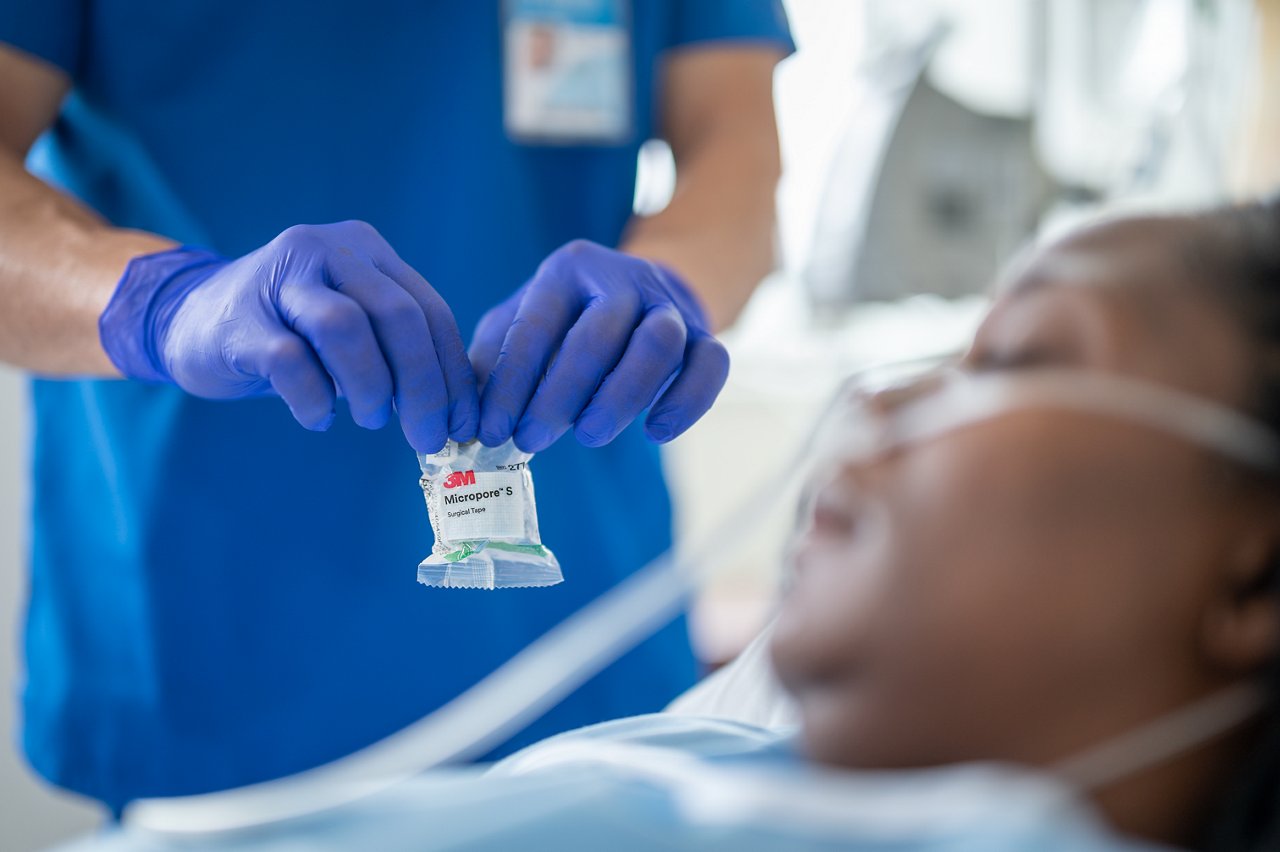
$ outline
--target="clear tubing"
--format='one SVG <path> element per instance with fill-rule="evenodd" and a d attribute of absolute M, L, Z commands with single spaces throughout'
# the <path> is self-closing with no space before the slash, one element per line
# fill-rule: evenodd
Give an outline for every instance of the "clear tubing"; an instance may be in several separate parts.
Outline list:
<path fill-rule="evenodd" d="M 840 394 L 768 485 L 740 504 L 695 552 L 668 551 L 543 635 L 480 682 L 428 716 L 352 755 L 292 776 L 236 789 L 194 796 L 134 801 L 123 814 L 129 828 L 174 835 L 193 835 L 247 829 L 327 810 L 377 793 L 433 767 L 478 756 L 513 735 L 615 659 L 675 616 L 694 589 L 720 568 L 733 544 L 742 539 L 804 478 L 796 473 L 812 467 L 817 443 L 833 444 L 839 456 L 817 455 L 821 463 L 858 463 L 913 443 L 937 439 L 954 430 L 1015 411 L 1035 409 L 1071 410 L 1145 424 L 1252 466 L 1274 470 L 1280 455 L 1280 439 L 1245 415 L 1183 392 L 1117 376 L 1073 370 L 1026 370 L 1015 373 L 967 374 L 886 414 L 875 415 L 865 403 L 850 412 L 848 393 Z M 1080 786 L 1095 786 L 1162 759 L 1237 724 L 1256 710 L 1256 687 L 1241 687 L 1218 702 L 1213 696 L 1060 765 L 1059 770 Z"/>
<path fill-rule="evenodd" d="M 1186 706 L 1061 762 L 1050 769 L 1050 773 L 1077 789 L 1086 790 L 1098 789 L 1115 780 L 1162 763 L 1213 738 L 1224 734 L 1254 717 L 1265 706 L 1266 692 L 1261 683 L 1245 681 L 1212 693 Z"/>
<path fill-rule="evenodd" d="M 862 417 L 859 429 L 845 429 L 830 447 L 842 459 L 872 458 L 901 446 L 930 441 L 949 432 L 996 417 L 1027 410 L 1058 410 L 1089 414 L 1136 423 L 1170 434 L 1258 470 L 1273 471 L 1280 467 L 1280 440 L 1271 430 L 1247 416 L 1225 406 L 1176 389 L 1118 375 L 1071 369 L 1037 369 L 984 373 L 954 369 L 937 372 L 938 388 L 886 413 Z M 848 384 L 843 391 L 844 404 L 866 405 L 865 399 L 851 398 Z"/>

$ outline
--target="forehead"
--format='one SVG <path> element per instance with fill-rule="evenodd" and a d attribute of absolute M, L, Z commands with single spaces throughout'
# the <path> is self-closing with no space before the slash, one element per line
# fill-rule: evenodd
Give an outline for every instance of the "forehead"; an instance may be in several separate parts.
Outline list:
<path fill-rule="evenodd" d="M 1238 406 L 1246 397 L 1250 345 L 1240 324 L 1211 289 L 1216 282 L 1199 280 L 1185 261 L 1187 242 L 1197 236 L 1193 220 L 1172 217 L 1124 220 L 1091 227 L 1034 253 L 1012 269 L 975 341 L 975 349 L 1025 348 L 1049 360 L 1145 378 Z"/>

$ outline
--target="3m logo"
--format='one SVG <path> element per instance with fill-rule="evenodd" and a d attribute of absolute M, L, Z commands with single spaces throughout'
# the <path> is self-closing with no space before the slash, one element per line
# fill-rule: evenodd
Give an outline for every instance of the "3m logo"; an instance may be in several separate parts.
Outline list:
<path fill-rule="evenodd" d="M 467 471 L 457 471 L 450 474 L 445 478 L 442 484 L 444 489 L 450 489 L 466 485 L 476 485 L 475 470 L 469 470 Z"/>

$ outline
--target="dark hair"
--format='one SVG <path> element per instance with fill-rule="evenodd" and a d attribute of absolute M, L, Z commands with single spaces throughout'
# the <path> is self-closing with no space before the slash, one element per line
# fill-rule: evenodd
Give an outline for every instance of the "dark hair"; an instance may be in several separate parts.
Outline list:
<path fill-rule="evenodd" d="M 1217 296 L 1253 343 L 1249 399 L 1242 401 L 1250 412 L 1280 435 L 1280 195 L 1258 201 L 1214 210 L 1194 216 L 1196 236 L 1183 246 L 1194 279 Z M 1212 852 L 1280 852 L 1280 647 L 1269 671 L 1270 699 L 1258 726 L 1258 736 L 1243 764 L 1224 787 L 1201 846 Z M 1280 597 L 1280 557 L 1277 553 L 1256 592 Z M 1280 494 L 1280 477 L 1271 477 L 1264 485 Z"/>

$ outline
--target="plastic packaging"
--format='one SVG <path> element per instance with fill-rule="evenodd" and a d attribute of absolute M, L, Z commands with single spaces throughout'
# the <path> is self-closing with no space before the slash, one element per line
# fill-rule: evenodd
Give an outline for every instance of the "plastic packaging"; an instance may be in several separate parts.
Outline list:
<path fill-rule="evenodd" d="M 418 456 L 422 472 L 421 483 L 435 539 L 432 554 L 418 566 L 418 581 L 428 586 L 489 589 L 550 586 L 563 581 L 558 560 L 540 540 L 533 483 L 528 464 L 532 454 L 522 452 L 510 441 L 492 449 L 475 440 L 461 445 L 451 440 L 436 454 Z"/>

